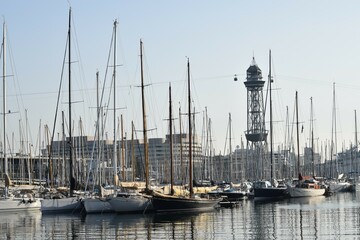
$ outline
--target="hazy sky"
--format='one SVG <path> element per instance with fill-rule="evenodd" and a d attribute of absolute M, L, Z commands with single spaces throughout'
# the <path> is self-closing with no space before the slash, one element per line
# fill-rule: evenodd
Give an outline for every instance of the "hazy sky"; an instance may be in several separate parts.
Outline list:
<path fill-rule="evenodd" d="M 269 69 L 268 55 L 271 48 L 274 80 L 273 88 L 274 124 L 275 144 L 283 143 L 285 138 L 286 106 L 289 107 L 290 123 L 292 123 L 296 90 L 299 95 L 299 120 L 304 127 L 301 137 L 301 146 L 309 139 L 310 97 L 313 97 L 315 137 L 318 144 L 331 139 L 333 100 L 333 83 L 336 83 L 336 105 L 338 150 L 354 141 L 355 130 L 354 110 L 359 110 L 360 86 L 360 1 L 333 1 L 329 0 L 307 1 L 250 1 L 230 0 L 226 1 L 204 0 L 163 1 L 80 0 L 70 1 L 73 15 L 72 45 L 73 73 L 74 107 L 75 134 L 80 134 L 79 119 L 83 120 L 84 134 L 93 135 L 96 116 L 96 71 L 99 71 L 101 84 L 104 79 L 114 20 L 119 20 L 118 42 L 117 93 L 117 107 L 126 109 L 118 110 L 118 115 L 123 114 L 125 129 L 130 139 L 131 120 L 135 122 L 136 129 L 142 129 L 140 90 L 139 39 L 144 41 L 145 83 L 150 85 L 146 89 L 148 128 L 155 129 L 149 133 L 149 137 L 162 137 L 167 133 L 168 103 L 168 86 L 171 81 L 174 117 L 178 118 L 178 109 L 186 110 L 186 57 L 190 57 L 193 97 L 196 110 L 196 132 L 201 135 L 205 107 L 212 122 L 212 136 L 217 153 L 224 150 L 229 112 L 232 116 L 233 146 L 239 145 L 246 129 L 246 101 L 245 74 L 254 57 L 266 81 Z M 26 108 L 30 141 L 36 149 L 41 119 L 42 139 L 44 139 L 44 123 L 52 130 L 54 120 L 57 94 L 59 86 L 67 36 L 69 1 L 21 0 L 2 0 L 0 4 L 0 12 L 6 22 L 8 38 L 8 51 L 7 63 L 8 107 L 13 113 L 20 110 L 21 114 L 8 115 L 9 122 L 8 135 L 14 132 L 16 144 L 20 141 L 19 122 L 26 129 Z M 67 78 L 64 79 L 60 110 L 67 116 Z M 112 115 L 108 115 L 107 126 L 108 138 L 113 139 Z M 59 115 L 56 133 L 61 132 L 61 115 Z M 106 92 L 108 100 L 110 81 L 108 76 Z M 233 81 L 234 74 L 238 74 L 238 82 Z M 137 132 L 138 138 L 142 138 L 141 132 Z"/>

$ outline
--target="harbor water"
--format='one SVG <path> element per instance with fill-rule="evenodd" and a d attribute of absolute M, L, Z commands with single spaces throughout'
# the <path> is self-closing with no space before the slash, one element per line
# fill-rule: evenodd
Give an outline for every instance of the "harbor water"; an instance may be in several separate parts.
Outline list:
<path fill-rule="evenodd" d="M 45 215 L 40 212 L 18 213 L 8 213 L 0 215 L 0 239 L 208 239 L 337 239 L 360 239 L 360 192 L 355 193 L 339 193 L 328 197 L 296 198 L 270 202 L 266 201 L 244 200 L 237 206 L 232 208 L 219 208 L 209 212 L 180 214 L 133 214 L 129 215 L 111 214 L 81 214 Z"/>

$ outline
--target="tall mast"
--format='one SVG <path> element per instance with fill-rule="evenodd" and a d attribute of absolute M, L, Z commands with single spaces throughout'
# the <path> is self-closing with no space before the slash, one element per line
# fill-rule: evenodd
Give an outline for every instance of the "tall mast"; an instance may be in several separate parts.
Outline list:
<path fill-rule="evenodd" d="M 114 82 L 113 89 L 113 116 L 114 114 L 113 120 L 114 130 L 113 134 L 114 136 L 113 149 L 114 169 L 114 186 L 116 187 L 118 183 L 117 166 L 117 146 L 116 135 L 117 131 L 116 116 L 116 41 L 116 35 L 117 23 L 117 19 L 116 21 L 115 19 L 113 28 L 114 33 L 114 37 L 113 41 L 114 46 L 113 57 L 113 84 Z"/>
<path fill-rule="evenodd" d="M 100 165 L 101 158 L 100 155 L 100 109 L 99 92 L 99 71 L 96 72 L 96 77 L 97 95 L 97 125 L 96 123 L 97 131 L 97 160 L 100 166 L 102 166 L 102 164 Z M 99 185 L 102 181 L 102 167 L 100 167 L 99 172 L 99 176 L 98 181 Z"/>
<path fill-rule="evenodd" d="M 337 136 L 336 119 L 336 104 L 335 87 L 335 83 L 333 83 L 333 119 L 334 137 L 334 142 L 335 158 L 336 176 L 337 177 L 339 173 L 337 157 Z"/>
<path fill-rule="evenodd" d="M 268 78 L 269 84 L 269 90 L 270 110 L 270 155 L 271 173 L 271 181 L 273 178 L 273 168 L 274 170 L 273 161 L 273 132 L 272 115 L 272 89 L 271 85 L 273 80 L 272 81 L 271 70 L 271 50 L 269 50 L 269 74 Z"/>
<path fill-rule="evenodd" d="M 355 171 L 358 172 L 358 163 L 357 158 L 358 148 L 358 144 L 357 129 L 357 117 L 356 110 L 354 110 L 355 116 L 355 164 L 356 162 L 355 167 Z"/>
<path fill-rule="evenodd" d="M 230 159 L 230 164 L 229 168 L 230 172 L 230 179 L 229 179 L 231 183 L 233 180 L 233 173 L 232 168 L 233 164 L 232 147 L 232 128 L 231 124 L 232 120 L 231 117 L 231 113 L 229 113 L 229 143 Z"/>
<path fill-rule="evenodd" d="M 4 171 L 7 176 L 8 173 L 8 161 L 6 151 L 6 106 L 6 24 L 4 21 L 3 26 L 3 149 L 4 163 L 5 167 Z"/>
<path fill-rule="evenodd" d="M 68 55 L 68 73 L 69 85 L 68 89 L 69 107 L 69 139 L 68 143 L 69 147 L 69 158 L 70 176 L 69 174 L 70 180 L 70 197 L 72 197 L 75 186 L 75 180 L 73 174 L 73 153 L 72 132 L 72 117 L 71 112 L 72 114 L 71 105 L 71 9 L 70 7 L 69 14 L 69 18 L 68 37 L 69 41 L 68 50 L 69 50 Z"/>
<path fill-rule="evenodd" d="M 131 144 L 131 152 L 132 168 L 132 180 L 134 183 L 135 179 L 136 169 L 135 163 L 136 165 L 134 154 L 135 156 L 134 149 L 134 133 L 135 129 L 134 128 L 134 124 L 132 120 L 132 127 Z"/>
<path fill-rule="evenodd" d="M 297 168 L 299 176 L 301 174 L 300 171 L 300 156 L 299 139 L 299 128 L 298 111 L 298 93 L 296 90 L 296 120 L 297 136 Z"/>
<path fill-rule="evenodd" d="M 314 152 L 314 141 L 313 124 L 313 120 L 314 122 L 313 116 L 314 118 L 313 113 L 313 101 L 312 97 L 310 98 L 311 102 L 311 117 L 310 121 L 311 131 L 311 148 L 312 164 L 312 174 L 314 178 L 315 176 L 315 169 Z"/>
<path fill-rule="evenodd" d="M 149 190 L 149 181 L 148 177 L 149 173 L 148 167 L 149 169 L 148 156 L 148 152 L 147 133 L 146 116 L 145 105 L 144 88 L 144 84 L 143 65 L 143 43 L 141 39 L 140 40 L 140 48 L 141 76 L 141 88 L 142 104 L 143 124 L 143 130 L 144 146 L 145 166 L 145 174 L 146 190 Z"/>
<path fill-rule="evenodd" d="M 192 129 L 191 122 L 192 124 L 191 117 L 191 106 L 190 81 L 190 68 L 189 57 L 188 59 L 187 64 L 187 68 L 188 86 L 188 115 L 189 133 L 189 179 L 190 197 L 194 196 L 193 195 L 193 174 L 192 155 Z"/>
<path fill-rule="evenodd" d="M 179 141 L 180 147 L 180 167 L 181 165 L 180 169 L 182 184 L 184 184 L 184 178 L 185 174 L 183 161 L 183 157 L 182 140 L 182 132 L 181 115 L 182 115 L 181 111 L 181 107 L 179 107 L 179 132 L 180 137 Z"/>
<path fill-rule="evenodd" d="M 125 168 L 125 144 L 124 137 L 123 120 L 123 116 L 121 113 L 121 140 L 122 138 L 121 147 L 121 152 L 122 156 L 121 154 L 122 159 L 121 157 L 122 163 L 122 180 L 125 181 L 126 181 Z"/>
<path fill-rule="evenodd" d="M 174 173 L 173 166 L 173 141 L 172 124 L 172 107 L 171 90 L 171 82 L 169 85 L 169 122 L 170 120 L 169 124 L 170 140 L 169 138 L 170 152 L 170 159 L 171 161 L 170 166 L 171 170 L 170 174 L 171 182 L 171 195 L 175 194 L 174 193 L 174 182 L 173 171 Z"/>

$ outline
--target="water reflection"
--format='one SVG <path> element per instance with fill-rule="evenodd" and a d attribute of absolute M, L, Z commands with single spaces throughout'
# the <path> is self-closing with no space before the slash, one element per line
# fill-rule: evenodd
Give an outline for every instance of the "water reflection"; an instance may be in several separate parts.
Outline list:
<path fill-rule="evenodd" d="M 34 239 L 35 234 L 38 230 L 39 225 L 41 217 L 40 211 L 32 211 L 28 212 L 23 212 L 1 213 L 0 218 L 0 239 Z"/>
<path fill-rule="evenodd" d="M 360 193 L 344 193 L 327 197 L 288 199 L 280 201 L 266 202 L 257 202 L 249 200 L 244 201 L 236 208 L 222 208 L 210 212 L 177 214 L 137 214 L 125 215 L 115 214 L 61 215 L 43 215 L 39 212 L 18 214 L 1 214 L 0 221 L 0 239 L 141 239 L 280 239 L 340 239 L 344 237 L 351 239 L 360 238 Z"/>

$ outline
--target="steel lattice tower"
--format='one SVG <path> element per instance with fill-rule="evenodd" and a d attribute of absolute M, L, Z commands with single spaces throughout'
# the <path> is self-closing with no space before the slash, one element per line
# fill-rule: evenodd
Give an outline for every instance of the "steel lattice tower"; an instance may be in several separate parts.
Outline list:
<path fill-rule="evenodd" d="M 263 97 L 263 88 L 265 81 L 262 80 L 262 71 L 257 65 L 253 56 L 253 60 L 250 66 L 247 70 L 247 75 L 246 80 L 244 83 L 247 90 L 247 131 L 246 129 L 245 134 L 247 141 L 247 177 L 251 179 L 264 179 L 264 169 L 266 169 L 265 163 L 267 144 L 266 140 L 268 132 L 265 128 L 265 113 Z"/>

